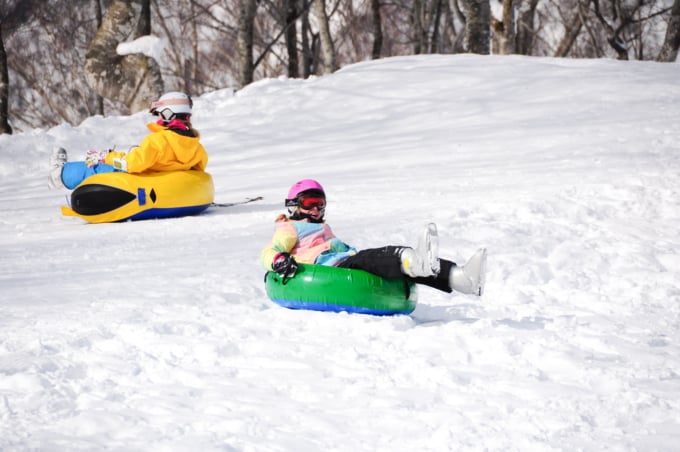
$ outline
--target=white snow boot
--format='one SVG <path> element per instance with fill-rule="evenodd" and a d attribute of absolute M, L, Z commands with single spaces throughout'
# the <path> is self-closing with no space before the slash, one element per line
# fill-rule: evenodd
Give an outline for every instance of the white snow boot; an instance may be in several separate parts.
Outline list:
<path fill-rule="evenodd" d="M 486 254 L 486 249 L 483 248 L 478 250 L 467 262 L 464 266 L 453 266 L 450 271 L 449 280 L 450 289 L 466 294 L 473 294 L 479 296 L 483 295 L 485 280 Z"/>
<path fill-rule="evenodd" d="M 401 254 L 402 272 L 411 277 L 424 277 L 435 276 L 439 273 L 440 265 L 438 255 L 438 235 L 435 223 L 429 223 L 419 238 L 417 248 L 404 247 Z"/>
<path fill-rule="evenodd" d="M 64 165 L 67 161 L 67 151 L 62 148 L 54 148 L 50 157 L 50 168 L 48 178 L 48 187 L 53 189 L 65 187 L 62 180 L 62 170 Z"/>
<path fill-rule="evenodd" d="M 438 275 L 440 270 L 438 233 L 436 224 L 432 223 L 429 223 L 419 238 L 418 244 L 416 248 L 416 253 L 423 259 L 426 270 L 429 269 L 432 275 Z"/>

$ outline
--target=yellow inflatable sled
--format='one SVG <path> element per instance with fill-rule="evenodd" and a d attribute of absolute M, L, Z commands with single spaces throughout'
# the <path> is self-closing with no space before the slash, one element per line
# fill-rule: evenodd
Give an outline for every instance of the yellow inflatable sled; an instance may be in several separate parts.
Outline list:
<path fill-rule="evenodd" d="M 214 188 L 211 174 L 201 171 L 187 170 L 189 171 L 161 172 L 134 174 L 116 172 L 96 174 L 87 178 L 71 193 L 71 206 L 62 206 L 62 215 L 79 217 L 91 223 L 99 223 L 146 219 L 175 217 L 198 214 L 208 208 L 214 201 Z"/>

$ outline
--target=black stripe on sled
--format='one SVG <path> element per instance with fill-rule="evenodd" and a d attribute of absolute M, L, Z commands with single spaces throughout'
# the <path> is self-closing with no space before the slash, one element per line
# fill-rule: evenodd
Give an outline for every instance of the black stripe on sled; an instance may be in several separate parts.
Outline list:
<path fill-rule="evenodd" d="M 130 192 L 106 185 L 98 184 L 88 184 L 76 188 L 71 195 L 71 207 L 78 215 L 96 215 L 106 213 L 114 210 L 136 199 L 136 196 Z"/>

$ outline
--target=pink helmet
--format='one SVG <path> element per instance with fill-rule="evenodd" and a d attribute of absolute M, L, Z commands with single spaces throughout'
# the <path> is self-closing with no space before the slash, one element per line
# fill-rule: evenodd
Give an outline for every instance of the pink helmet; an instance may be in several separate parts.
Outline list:
<path fill-rule="evenodd" d="M 315 194 L 325 198 L 325 193 L 323 188 L 319 182 L 311 179 L 306 179 L 296 182 L 290 189 L 285 204 L 287 206 L 297 206 L 297 199 L 304 194 Z"/>
<path fill-rule="evenodd" d="M 318 181 L 310 179 L 306 179 L 296 182 L 290 189 L 285 204 L 292 219 L 298 220 L 307 218 L 310 222 L 319 223 L 323 223 L 324 212 L 324 208 L 321 208 L 321 217 L 315 218 L 308 213 L 304 213 L 298 209 L 299 202 L 302 197 L 310 195 L 325 198 L 325 193 L 323 188 Z"/>

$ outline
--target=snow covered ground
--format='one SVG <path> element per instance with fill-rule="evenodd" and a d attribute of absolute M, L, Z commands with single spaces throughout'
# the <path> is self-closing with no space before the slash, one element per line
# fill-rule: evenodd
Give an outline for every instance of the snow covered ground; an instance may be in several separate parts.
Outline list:
<path fill-rule="evenodd" d="M 208 211 L 198 217 L 95 225 L 59 215 L 67 192 L 46 189 L 48 154 L 55 144 L 68 148 L 73 159 L 82 158 L 87 149 L 126 148 L 141 141 L 149 115 L 89 119 L 77 127 L 67 125 L 0 138 L 0 440 L 0 450 L 276 451 L 553 450 L 680 451 L 680 66 L 675 64 L 459 55 L 393 58 L 346 67 L 334 75 L 307 80 L 274 79 L 257 82 L 235 95 L 225 89 L 196 99 L 194 122 L 210 155 L 218 203 L 262 195 L 263 202 Z M 328 193 L 327 219 L 341 239 L 360 248 L 415 243 L 417 233 L 427 220 L 438 223 L 442 256 L 461 262 L 483 245 L 489 251 L 487 289 L 482 298 L 419 288 L 419 305 L 411 316 L 381 317 L 286 310 L 267 300 L 258 255 L 269 240 L 289 186 L 300 178 L 318 178 Z"/>

